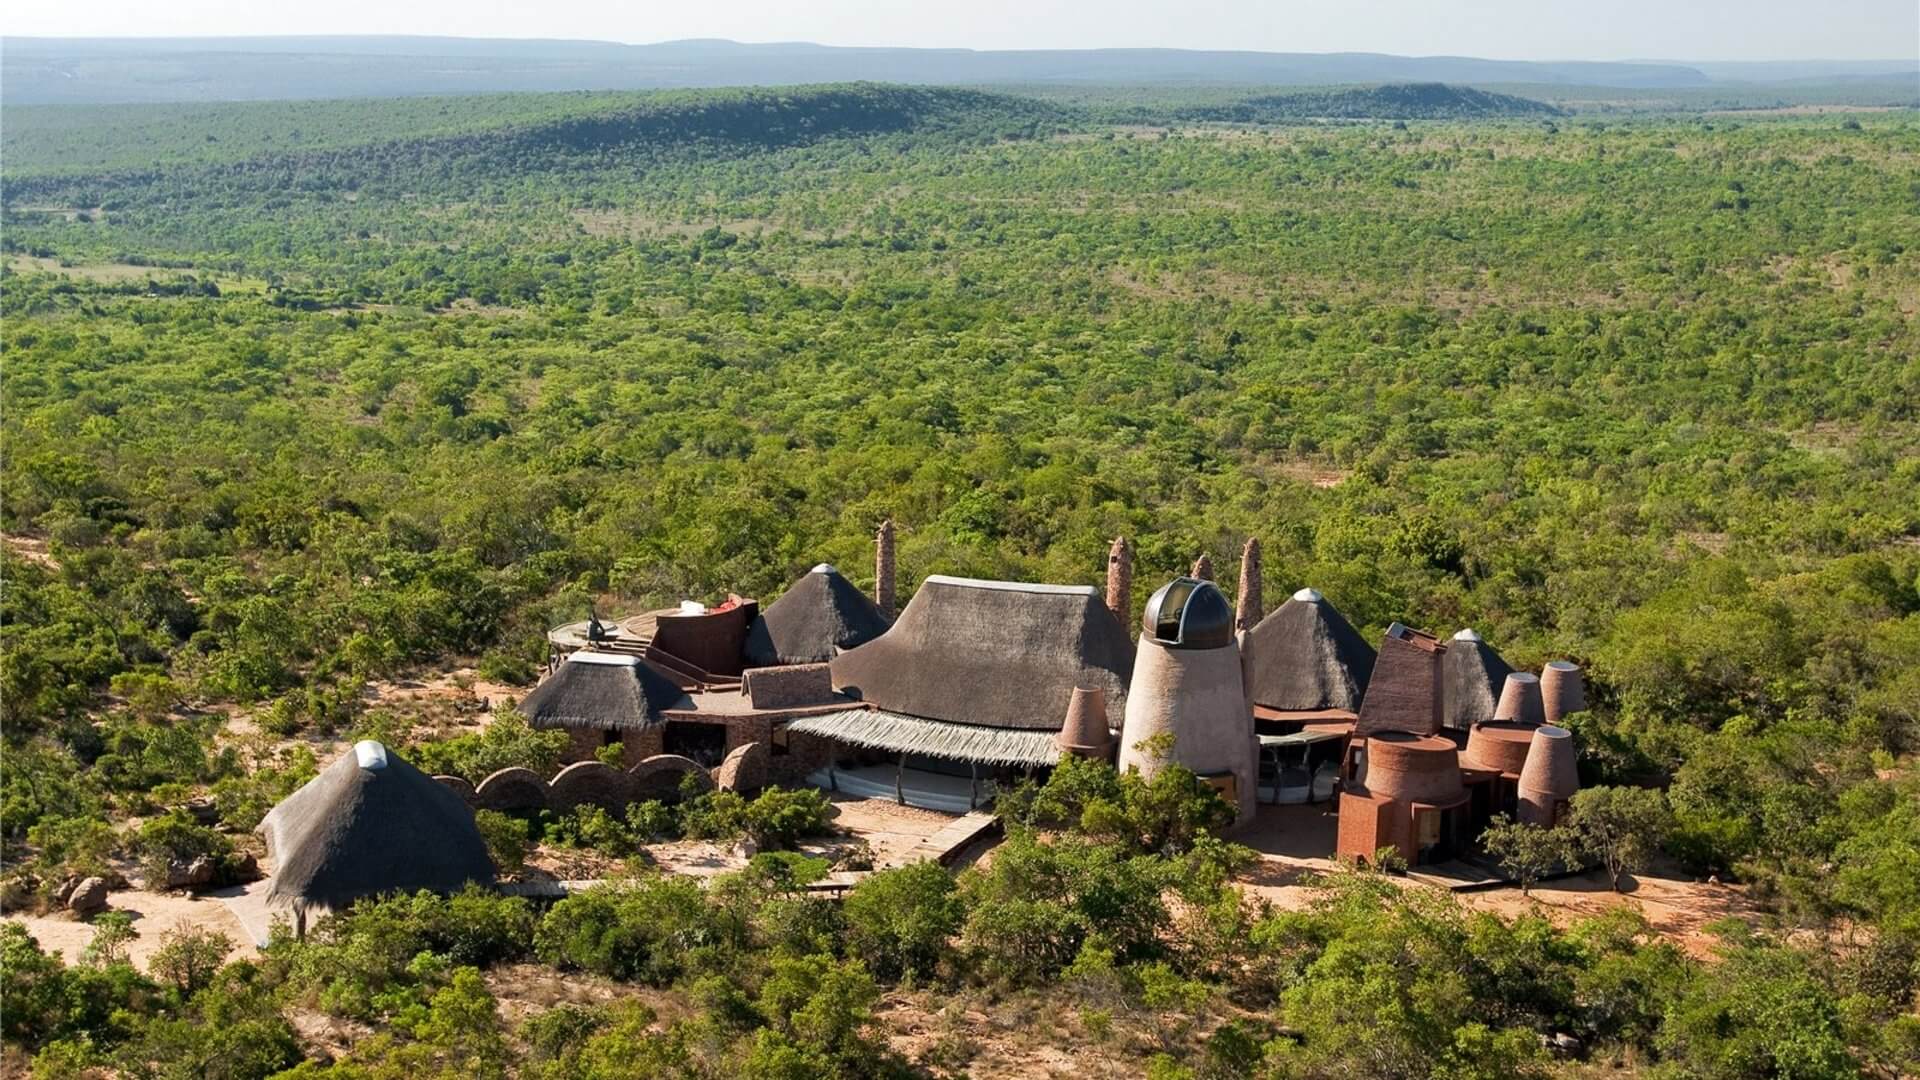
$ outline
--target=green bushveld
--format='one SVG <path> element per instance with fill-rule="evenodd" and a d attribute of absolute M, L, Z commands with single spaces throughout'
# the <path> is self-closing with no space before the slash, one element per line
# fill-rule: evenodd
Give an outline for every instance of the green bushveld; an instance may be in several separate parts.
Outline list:
<path fill-rule="evenodd" d="M 233 1076 L 271 1075 L 304 1053 L 284 1010 L 317 1007 L 379 1028 L 320 1074 L 432 1069 L 569 1076 L 732 1072 L 826 1075 L 894 1067 L 869 1016 L 892 980 L 1078 995 L 1090 1030 L 1151 1031 L 1157 1069 L 1298 1076 L 1550 1072 L 1534 1035 L 1564 1030 L 1667 1076 L 1823 1076 L 1915 1068 L 1920 703 L 1920 127 L 1909 113 L 1790 117 L 1540 118 L 1350 125 L 1109 127 L 1093 112 L 1008 95 L 866 86 L 314 107 L 312 137 L 298 147 L 268 139 L 292 106 L 223 106 L 146 125 L 80 108 L 9 122 L 4 228 L 0 641 L 0 844 L 44 883 L 123 855 L 226 854 L 218 835 L 163 811 L 206 789 L 240 829 L 314 770 L 312 755 L 219 741 L 211 706 L 244 705 L 270 736 L 361 731 L 364 684 L 459 655 L 510 681 L 531 676 L 547 625 L 601 604 L 774 593 L 815 561 L 863 573 L 877 521 L 899 522 L 903 587 L 931 572 L 1092 583 L 1112 535 L 1134 538 L 1139 596 L 1207 551 L 1229 587 L 1241 540 L 1262 538 L 1270 598 L 1312 584 L 1370 634 L 1395 619 L 1444 632 L 1471 624 L 1519 667 L 1566 655 L 1588 666 L 1593 710 L 1574 716 L 1589 787 L 1665 786 L 1664 853 L 1748 885 L 1763 915 L 1703 964 L 1616 918 L 1567 929 L 1467 915 L 1351 876 L 1312 912 L 1259 912 L 1225 889 L 1236 856 L 1183 794 L 1072 772 L 1030 806 L 1056 842 L 1023 833 L 950 892 L 919 876 L 878 877 L 871 896 L 816 912 L 784 873 L 709 897 L 650 882 L 542 915 L 373 905 L 318 942 L 277 944 L 259 961 L 153 980 L 112 959 L 67 968 L 8 928 L 6 1037 L 50 1076 L 95 1065 L 143 1076 L 220 1060 Z M 477 969 L 532 957 L 684 991 L 704 1004 L 670 1023 L 636 1001 L 505 1021 Z M 410 749 L 457 772 L 556 748 L 512 726 Z M 1228 1000 L 1273 1025 L 1215 1024 Z M 1154 1025 L 1109 1024 L 1115 1010 L 1154 1012 Z"/>

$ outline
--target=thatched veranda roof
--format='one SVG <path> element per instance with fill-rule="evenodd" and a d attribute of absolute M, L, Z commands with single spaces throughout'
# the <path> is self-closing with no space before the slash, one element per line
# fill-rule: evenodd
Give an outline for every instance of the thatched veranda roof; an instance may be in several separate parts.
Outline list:
<path fill-rule="evenodd" d="M 831 661 L 834 687 L 894 714 L 979 727 L 1055 733 L 1061 728 L 1075 688 L 1103 689 L 1111 728 L 1120 728 L 1132 665 L 1132 643 L 1094 588 L 1000 582 L 935 575 L 927 578 L 888 633 Z"/>
<path fill-rule="evenodd" d="M 892 622 L 868 597 L 833 566 L 822 563 L 794 582 L 785 593 L 762 611 L 748 630 L 744 652 L 749 665 L 762 666 L 826 662 L 843 650 L 859 647 L 886 632 Z"/>
<path fill-rule="evenodd" d="M 1449 729 L 1466 730 L 1477 724 L 1490 722 L 1494 719 L 1498 697 L 1507 677 L 1513 670 L 1475 631 L 1467 629 L 1456 633 L 1448 644 L 1442 661 L 1443 679 L 1443 725 Z"/>
<path fill-rule="evenodd" d="M 393 891 L 456 891 L 468 882 L 492 882 L 495 871 L 470 809 L 455 792 L 372 741 L 362 741 L 270 811 L 259 826 L 275 866 L 265 895 L 268 905 L 290 906 L 303 913 L 339 910 L 358 898 Z"/>
<path fill-rule="evenodd" d="M 691 698 L 678 685 L 631 654 L 579 651 L 572 654 L 521 702 L 520 710 L 536 728 L 589 728 L 607 730 L 642 730 L 664 723 L 663 710 L 694 708 Z"/>
<path fill-rule="evenodd" d="M 1245 648 L 1248 658 L 1249 695 L 1257 705 L 1290 712 L 1358 711 L 1374 668 L 1376 652 L 1329 602 L 1313 589 L 1301 589 L 1246 634 Z"/>
<path fill-rule="evenodd" d="M 1064 752 L 1053 732 L 980 726 L 919 718 L 878 709 L 856 709 L 793 719 L 787 731 L 829 738 L 855 746 L 898 753 L 1007 766 L 1050 766 L 1056 764 Z"/>

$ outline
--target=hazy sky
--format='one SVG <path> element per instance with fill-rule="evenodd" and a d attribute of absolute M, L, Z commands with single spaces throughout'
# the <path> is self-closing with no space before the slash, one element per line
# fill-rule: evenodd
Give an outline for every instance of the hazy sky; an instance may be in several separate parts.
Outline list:
<path fill-rule="evenodd" d="M 1371 51 L 1418 55 L 1448 54 L 1520 59 L 1878 59 L 1920 56 L 1920 0 L 1289 0 L 964 0 L 540 0 L 332 0 L 320 4 L 263 0 L 12 0 L 0 16 L 0 34 L 71 36 L 160 36 L 395 33 L 501 37 L 586 38 L 634 43 L 709 36 L 756 42 L 804 40 L 830 44 L 1018 48 L 1157 46 L 1295 51 Z"/>

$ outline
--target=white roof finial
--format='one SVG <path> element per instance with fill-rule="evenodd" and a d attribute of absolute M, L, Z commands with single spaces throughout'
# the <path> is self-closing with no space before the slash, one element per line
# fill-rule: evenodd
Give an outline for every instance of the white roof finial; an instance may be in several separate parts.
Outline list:
<path fill-rule="evenodd" d="M 383 744 L 374 740 L 363 740 L 355 743 L 354 750 L 359 768 L 370 771 L 384 770 L 387 764 L 387 751 Z"/>

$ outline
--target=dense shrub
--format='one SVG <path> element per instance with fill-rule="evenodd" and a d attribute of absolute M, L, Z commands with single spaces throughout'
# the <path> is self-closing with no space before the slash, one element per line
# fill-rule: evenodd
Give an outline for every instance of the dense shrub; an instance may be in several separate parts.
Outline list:
<path fill-rule="evenodd" d="M 965 913 L 952 874 L 933 862 L 921 862 L 874 873 L 860 882 L 845 898 L 844 909 L 850 953 L 863 959 L 882 978 L 923 977 L 937 973 L 951 949 L 951 940 L 958 933 Z"/>

